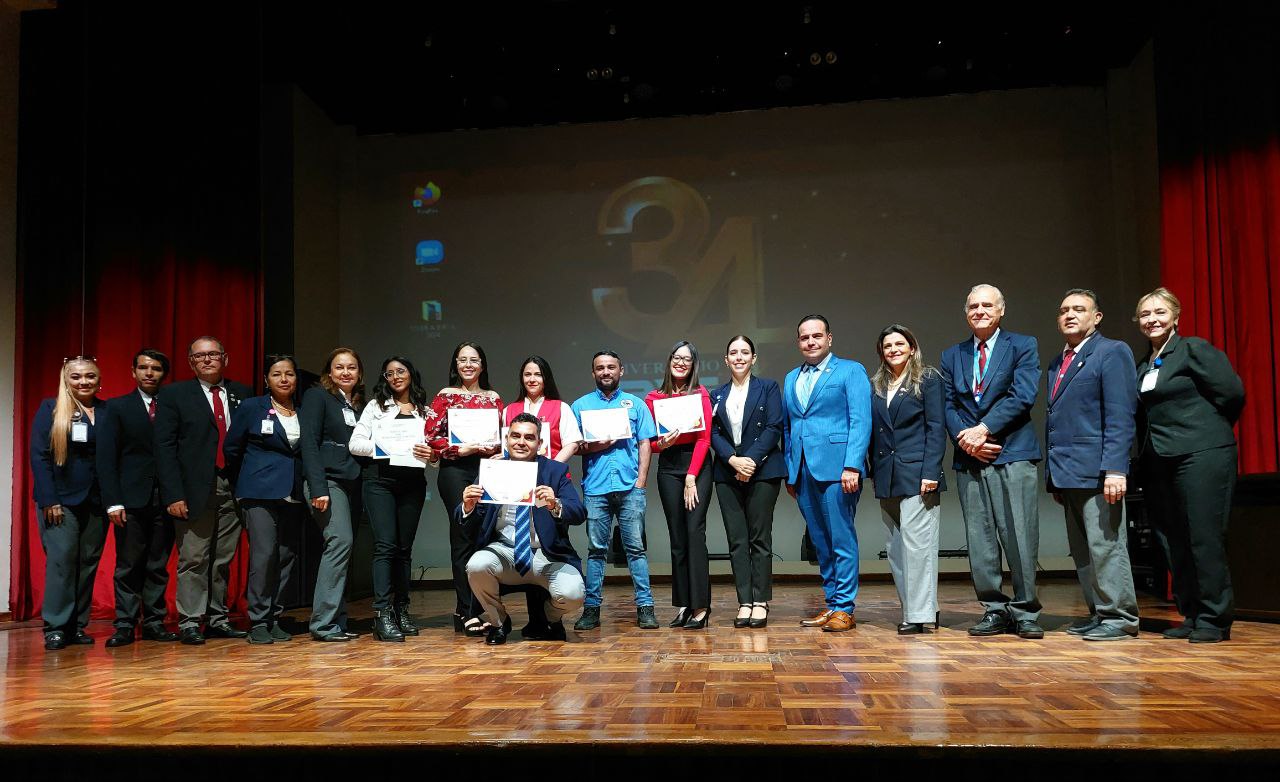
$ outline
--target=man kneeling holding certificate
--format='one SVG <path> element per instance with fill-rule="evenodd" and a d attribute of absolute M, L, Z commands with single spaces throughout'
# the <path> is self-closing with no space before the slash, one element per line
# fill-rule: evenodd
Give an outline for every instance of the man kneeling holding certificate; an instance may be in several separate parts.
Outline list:
<path fill-rule="evenodd" d="M 564 464 L 536 455 L 540 444 L 542 421 L 524 412 L 513 419 L 506 437 L 507 460 L 482 460 L 478 484 L 467 486 L 453 515 L 455 522 L 461 524 L 483 503 L 476 553 L 467 562 L 468 581 L 491 626 L 485 643 L 493 645 L 504 644 L 511 630 L 511 621 L 499 595 L 501 585 L 535 584 L 547 590 L 550 596 L 546 604 L 547 627 L 536 633 L 536 639 L 563 640 L 567 639 L 561 619 L 567 613 L 577 611 L 584 602 L 584 587 L 580 560 L 569 539 L 567 527 L 583 523 L 587 514 Z"/>

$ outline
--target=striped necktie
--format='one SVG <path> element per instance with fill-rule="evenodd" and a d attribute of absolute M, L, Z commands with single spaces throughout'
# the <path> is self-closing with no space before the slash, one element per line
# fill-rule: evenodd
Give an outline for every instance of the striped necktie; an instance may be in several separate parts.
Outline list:
<path fill-rule="evenodd" d="M 515 512 L 515 536 L 514 555 L 516 568 L 521 575 L 528 574 L 533 562 L 533 554 L 531 542 L 531 506 L 517 506 Z"/>

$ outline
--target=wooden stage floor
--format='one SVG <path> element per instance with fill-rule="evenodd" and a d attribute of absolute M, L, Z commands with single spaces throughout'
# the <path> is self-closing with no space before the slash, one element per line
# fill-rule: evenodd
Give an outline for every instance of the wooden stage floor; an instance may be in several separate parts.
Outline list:
<path fill-rule="evenodd" d="M 1157 634 L 1174 615 L 1168 606 L 1144 604 L 1144 632 L 1134 641 L 1089 643 L 1061 632 L 1081 608 L 1075 584 L 1059 581 L 1043 585 L 1045 639 L 970 638 L 964 630 L 980 617 L 967 582 L 942 583 L 942 629 L 934 635 L 896 636 L 897 601 L 890 583 L 863 584 L 855 631 L 837 635 L 799 628 L 797 620 L 820 609 L 816 585 L 778 585 L 768 629 L 734 630 L 732 587 L 718 583 L 711 630 L 667 630 L 671 610 L 659 606 L 662 630 L 636 629 L 629 587 L 607 587 L 603 627 L 561 643 L 522 642 L 517 631 L 505 647 L 453 634 L 447 620 L 453 593 L 441 589 L 415 592 L 413 610 L 429 627 L 403 644 L 376 643 L 368 635 L 348 644 L 312 643 L 304 634 L 285 644 L 253 647 L 242 641 L 215 640 L 200 648 L 142 642 L 118 650 L 103 647 L 110 623 L 94 622 L 95 645 L 46 654 L 38 625 L 0 631 L 0 758 L 7 750 L 30 763 L 57 753 L 240 753 L 289 747 L 318 752 L 373 750 L 459 752 L 506 749 L 606 754 L 739 752 L 738 758 L 879 750 L 887 757 L 944 757 L 949 750 L 980 761 L 984 752 L 1056 751 L 1060 758 L 1139 764 L 1149 760 L 1270 765 L 1280 754 L 1280 625 L 1237 623 L 1230 642 L 1207 646 L 1163 639 Z M 367 601 L 353 605 L 356 629 L 367 630 L 370 609 Z M 524 619 L 521 605 L 514 609 L 517 629 Z M 670 593 L 656 588 L 661 603 Z"/>

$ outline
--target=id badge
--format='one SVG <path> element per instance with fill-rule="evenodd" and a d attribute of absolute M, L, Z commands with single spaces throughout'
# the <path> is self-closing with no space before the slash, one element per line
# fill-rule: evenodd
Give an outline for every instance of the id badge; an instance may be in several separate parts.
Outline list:
<path fill-rule="evenodd" d="M 84 422 L 73 422 L 71 428 L 71 438 L 72 442 L 81 443 L 88 443 L 88 425 Z"/>
<path fill-rule="evenodd" d="M 271 420 L 263 420 L 261 423 L 261 435 L 270 435 L 274 434 L 274 422 Z"/>
<path fill-rule="evenodd" d="M 1153 390 L 1156 383 L 1159 370 L 1158 368 L 1154 368 L 1148 370 L 1142 377 L 1140 384 L 1139 392 L 1144 393 Z"/>
<path fill-rule="evenodd" d="M 345 407 L 343 409 L 343 415 L 345 426 L 355 426 L 357 422 L 356 416 L 354 412 L 351 408 Z"/>

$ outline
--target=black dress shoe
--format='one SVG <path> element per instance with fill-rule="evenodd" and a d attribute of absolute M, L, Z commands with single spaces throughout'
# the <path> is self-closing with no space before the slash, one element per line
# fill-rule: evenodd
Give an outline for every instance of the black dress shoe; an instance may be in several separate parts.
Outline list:
<path fill-rule="evenodd" d="M 1029 620 L 1020 620 L 1016 622 L 1016 627 L 1010 630 L 1016 633 L 1020 638 L 1029 639 L 1041 639 L 1044 635 L 1044 631 L 1035 621 Z"/>
<path fill-rule="evenodd" d="M 1185 623 L 1165 630 L 1161 633 L 1164 638 L 1172 639 L 1185 640 L 1189 638 L 1195 629 L 1193 625 Z"/>
<path fill-rule="evenodd" d="M 189 627 L 181 630 L 179 639 L 182 644 L 187 645 L 205 645 L 205 638 L 201 633 L 197 627 Z"/>
<path fill-rule="evenodd" d="M 1083 635 L 1084 640 L 1089 641 L 1107 641 L 1132 639 L 1137 637 L 1137 630 L 1131 633 L 1116 625 L 1100 624 Z"/>
<path fill-rule="evenodd" d="M 980 622 L 968 630 L 969 636 L 993 636 L 1003 634 L 1010 628 L 1011 624 L 1009 617 L 1004 612 L 992 611 L 986 613 Z"/>
<path fill-rule="evenodd" d="M 1215 628 L 1197 628 L 1189 634 L 1188 639 L 1190 643 L 1216 643 L 1230 639 L 1230 630 L 1219 630 Z"/>
<path fill-rule="evenodd" d="M 509 616 L 500 626 L 491 627 L 488 632 L 485 643 L 488 645 L 500 645 L 505 643 L 511 630 L 511 624 Z"/>
<path fill-rule="evenodd" d="M 897 634 L 901 635 L 924 634 L 924 623 L 908 623 L 904 622 L 899 624 L 897 627 Z"/>
<path fill-rule="evenodd" d="M 134 643 L 135 635 L 133 628 L 117 628 L 111 637 L 105 642 L 105 647 L 112 648 L 124 646 Z"/>
<path fill-rule="evenodd" d="M 247 631 L 239 630 L 228 623 L 227 624 L 209 625 L 204 632 L 205 638 L 218 638 L 241 639 L 246 638 L 249 634 Z"/>
<path fill-rule="evenodd" d="M 347 634 L 341 631 L 336 631 L 331 633 L 323 635 L 314 633 L 311 634 L 311 640 L 319 642 L 348 642 L 352 639 L 347 636 Z"/>
<path fill-rule="evenodd" d="M 567 641 L 567 634 L 562 622 L 550 623 L 536 623 L 532 621 L 521 629 L 521 637 L 529 641 Z"/>
<path fill-rule="evenodd" d="M 360 633 L 350 631 L 346 630 L 343 630 L 338 632 L 349 640 L 353 640 L 360 637 Z"/>
<path fill-rule="evenodd" d="M 162 626 L 155 627 L 143 626 L 141 634 L 143 640 L 162 642 L 173 642 L 179 640 L 179 635 L 169 631 Z"/>
<path fill-rule="evenodd" d="M 1065 631 L 1069 634 L 1083 636 L 1098 627 L 1102 624 L 1102 619 L 1096 614 L 1086 618 L 1074 621 Z"/>
<path fill-rule="evenodd" d="M 66 645 L 66 639 L 65 634 L 61 631 L 53 631 L 45 634 L 44 648 L 49 651 L 54 651 L 64 649 Z"/>
<path fill-rule="evenodd" d="M 79 645 L 91 645 L 95 643 L 95 639 L 88 635 L 82 630 L 77 630 L 69 639 L 69 643 Z"/>

